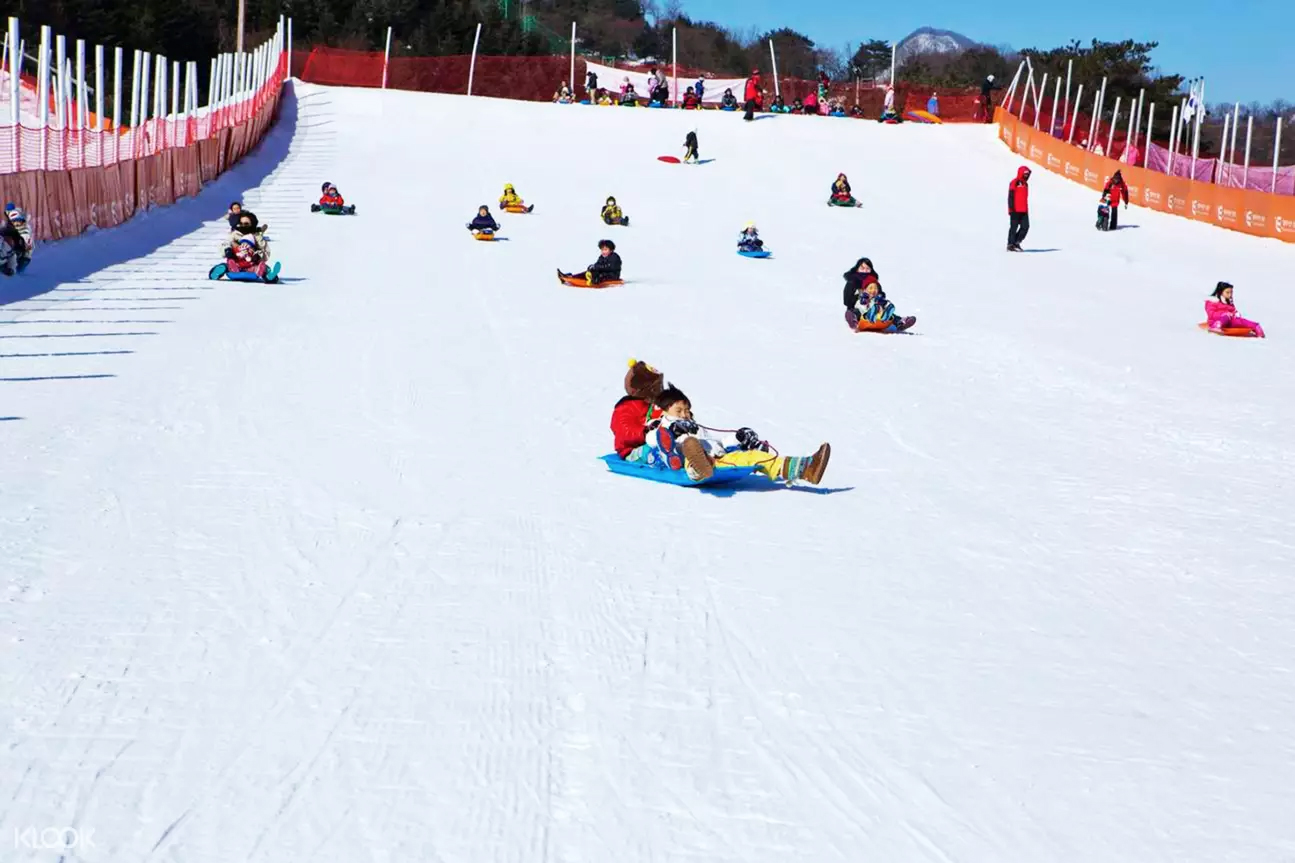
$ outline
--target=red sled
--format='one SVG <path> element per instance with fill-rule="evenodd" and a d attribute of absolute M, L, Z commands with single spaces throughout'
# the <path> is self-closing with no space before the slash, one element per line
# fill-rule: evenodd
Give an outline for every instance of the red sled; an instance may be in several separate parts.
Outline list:
<path fill-rule="evenodd" d="M 658 160 L 666 163 L 675 164 L 679 164 L 681 160 L 677 157 L 671 156 L 659 156 Z"/>
<path fill-rule="evenodd" d="M 1234 337 L 1258 337 L 1257 333 L 1251 329 L 1240 327 L 1226 327 L 1219 329 L 1210 329 L 1208 322 L 1203 322 L 1198 324 L 1199 328 L 1213 334 Z"/>

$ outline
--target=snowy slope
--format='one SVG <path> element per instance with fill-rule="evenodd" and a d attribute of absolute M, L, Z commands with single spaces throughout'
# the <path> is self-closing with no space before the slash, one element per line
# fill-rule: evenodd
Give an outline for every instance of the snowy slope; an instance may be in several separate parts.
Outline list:
<path fill-rule="evenodd" d="M 338 861 L 778 861 L 1276 861 L 1295 856 L 1295 625 L 1295 464 L 1293 248 L 1133 209 L 1116 235 L 1093 232 L 1094 194 L 1040 170 L 1034 177 L 1032 255 L 1004 253 L 1006 185 L 1017 164 L 988 128 L 683 114 L 306 87 L 258 153 L 199 197 L 112 231 L 49 247 L 23 280 L 6 281 L 0 334 L 0 561 L 0 838 L 33 826 L 95 831 L 66 861 Z M 714 495 L 611 475 L 595 458 L 611 446 L 608 418 L 629 356 L 648 359 L 688 392 L 703 423 L 753 426 L 786 454 L 835 447 L 823 488 Z M 207 282 L 228 200 L 239 196 L 268 223 L 286 280 L 275 287 Z M 913 336 L 852 335 L 841 322 L 840 271 L 870 254 L 900 312 L 920 317 Z M 1263 343 L 1200 334 L 1201 299 L 1219 277 L 1234 281 L 1241 310 L 1268 328 Z M 603 235 L 617 239 L 630 285 L 605 292 L 559 288 L 553 270 L 586 265 Z M 507 243 L 472 243 L 462 225 L 509 181 L 537 208 L 530 216 L 503 216 Z M 306 212 L 326 179 L 360 208 L 353 221 Z M 752 262 L 733 254 L 735 233 L 753 218 L 776 257 Z M 866 208 L 836 211 L 823 205 L 835 173 L 846 171 Z M 708 166 L 664 166 L 694 122 Z M 596 217 L 604 196 L 617 195 L 634 227 L 607 229 Z M 59 858 L 20 847 L 17 861 Z"/>

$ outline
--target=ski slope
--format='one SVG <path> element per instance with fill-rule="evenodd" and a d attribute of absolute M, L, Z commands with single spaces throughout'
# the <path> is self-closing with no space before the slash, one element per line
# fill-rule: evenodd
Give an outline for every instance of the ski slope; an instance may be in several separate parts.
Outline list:
<path fill-rule="evenodd" d="M 198 863 L 498 863 L 941 861 L 1279 861 L 1295 859 L 1295 553 L 1294 248 L 1134 208 L 1114 235 L 1094 232 L 1096 195 L 1039 169 L 1033 176 L 1031 254 L 1006 254 L 1005 188 L 1018 163 L 988 127 L 911 125 L 563 106 L 298 85 L 277 127 L 251 157 L 196 198 L 71 242 L 44 246 L 25 277 L 0 283 L 0 860 Z M 596 458 L 611 449 L 608 419 L 630 356 L 651 362 L 688 393 L 703 424 L 753 427 L 788 455 L 834 446 L 822 487 L 706 493 L 611 475 Z M 285 281 L 276 286 L 207 281 L 234 197 L 267 221 Z M 900 313 L 919 317 L 911 336 L 852 335 L 842 321 L 840 272 L 868 254 Z M 1240 312 L 1265 324 L 1267 341 L 1214 338 L 1195 328 L 1216 280 L 1233 281 Z M 587 265 L 601 237 L 616 239 L 629 284 L 600 292 L 559 287 L 553 271 Z M 536 211 L 500 216 L 507 242 L 474 243 L 462 226 L 511 181 Z M 90 841 L 62 851 L 6 843 L 27 829 L 72 828 Z M 359 207 L 354 220 L 308 213 L 326 179 Z M 752 218 L 775 257 L 757 262 L 733 254 L 737 231 Z M 829 183 L 843 170 L 865 208 L 826 208 Z M 695 123 L 706 166 L 665 166 Z M 616 195 L 633 227 L 606 228 L 597 216 L 605 196 Z"/>

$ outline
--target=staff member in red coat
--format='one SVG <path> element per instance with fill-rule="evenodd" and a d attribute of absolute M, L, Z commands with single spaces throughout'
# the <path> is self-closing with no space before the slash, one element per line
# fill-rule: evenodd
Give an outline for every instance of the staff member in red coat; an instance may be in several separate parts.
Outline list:
<path fill-rule="evenodd" d="M 1110 210 L 1108 229 L 1112 231 L 1117 230 L 1118 224 L 1118 209 L 1122 201 L 1125 205 L 1126 209 L 1129 195 L 1128 187 L 1122 177 L 1121 171 L 1117 170 L 1107 183 L 1103 194 L 1109 196 Z"/>
<path fill-rule="evenodd" d="M 746 80 L 744 95 L 745 111 L 744 120 L 751 121 L 755 111 L 761 109 L 760 76 L 758 70 L 753 70 L 751 76 Z"/>
<path fill-rule="evenodd" d="M 1031 174 L 1030 169 L 1021 165 L 1015 180 L 1010 183 L 1007 201 L 1010 222 L 1007 244 L 1007 251 L 1022 251 L 1020 244 L 1029 231 L 1028 200 L 1029 193 L 1028 180 Z"/>

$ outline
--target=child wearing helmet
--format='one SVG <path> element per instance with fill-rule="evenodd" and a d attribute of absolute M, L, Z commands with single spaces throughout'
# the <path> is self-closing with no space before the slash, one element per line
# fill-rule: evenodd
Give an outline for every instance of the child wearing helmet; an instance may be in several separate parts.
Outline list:
<path fill-rule="evenodd" d="M 604 222 L 609 225 L 616 225 L 629 226 L 629 219 L 623 213 L 613 196 L 609 196 L 601 212 L 601 216 Z"/>
<path fill-rule="evenodd" d="M 1225 329 L 1247 329 L 1253 337 L 1265 338 L 1264 330 L 1259 323 L 1243 318 L 1238 314 L 1233 300 L 1234 288 L 1230 283 L 1220 281 L 1213 292 L 1205 301 L 1205 310 L 1207 314 L 1207 322 L 1210 330 L 1221 333 Z"/>
<path fill-rule="evenodd" d="M 608 239 L 604 239 L 599 242 L 600 256 L 597 260 L 588 266 L 583 274 L 586 285 L 591 286 L 611 281 L 619 281 L 621 277 L 622 262 L 620 257 L 615 251 L 615 243 Z M 559 270 L 558 275 L 561 280 L 581 277 L 574 273 L 564 273 Z"/>
<path fill-rule="evenodd" d="M 7 276 L 12 276 L 22 272 L 30 263 L 33 247 L 32 234 L 27 215 L 24 210 L 12 202 L 5 203 L 3 219 L 0 223 L 0 272 Z"/>
<path fill-rule="evenodd" d="M 481 233 L 492 234 L 500 228 L 500 226 L 491 215 L 488 206 L 483 204 L 479 207 L 477 215 L 466 227 L 475 233 Z"/>
<path fill-rule="evenodd" d="M 747 222 L 739 236 L 738 247 L 739 251 L 758 251 L 763 249 L 763 242 L 758 235 L 758 231 L 754 222 Z"/>
<path fill-rule="evenodd" d="M 340 209 L 345 206 L 345 201 L 335 185 L 329 182 L 325 182 L 321 187 L 321 197 L 318 203 L 321 208 L 336 209 Z"/>

